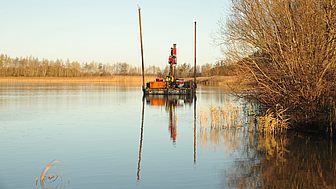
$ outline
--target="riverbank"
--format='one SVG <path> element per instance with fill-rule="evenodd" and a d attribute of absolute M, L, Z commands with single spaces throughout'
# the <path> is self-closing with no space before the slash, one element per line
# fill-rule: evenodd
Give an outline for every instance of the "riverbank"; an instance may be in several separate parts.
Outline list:
<path fill-rule="evenodd" d="M 56 83 L 67 83 L 71 84 L 76 83 L 91 83 L 110 84 L 122 84 L 137 85 L 141 85 L 142 83 L 142 77 L 140 76 L 100 76 L 102 77 L 96 76 L 90 76 L 86 77 L 0 77 L 0 83 L 51 83 L 49 84 Z M 146 82 L 150 81 L 155 79 L 155 77 L 153 76 L 146 76 L 145 79 Z"/>
<path fill-rule="evenodd" d="M 142 85 L 142 76 L 122 76 L 119 75 L 115 76 L 98 76 L 90 77 L 92 76 L 86 77 L 0 77 L 0 83 L 86 83 L 109 84 L 119 84 L 138 85 Z M 237 87 L 242 88 L 246 88 L 248 85 L 244 83 L 240 82 L 239 78 L 235 76 L 213 76 L 209 77 L 198 77 L 196 82 L 200 85 L 205 85 L 216 86 L 230 90 L 237 88 Z M 145 82 L 153 81 L 157 77 L 153 76 L 145 76 Z M 183 78 L 186 80 L 191 80 L 194 78 Z"/>

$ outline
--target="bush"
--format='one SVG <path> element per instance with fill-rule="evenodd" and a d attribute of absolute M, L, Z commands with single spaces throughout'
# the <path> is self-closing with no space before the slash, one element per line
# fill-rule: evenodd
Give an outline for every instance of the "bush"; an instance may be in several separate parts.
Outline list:
<path fill-rule="evenodd" d="M 310 0 L 285 0 L 281 1 L 275 0 L 233 0 L 232 14 L 227 23 L 221 22 L 220 29 L 220 36 L 227 46 L 227 55 L 236 61 L 240 69 L 239 75 L 250 81 L 254 82 L 255 86 L 248 95 L 268 107 L 274 107 L 278 104 L 282 106 L 290 117 L 291 123 L 295 125 L 311 123 L 328 123 L 332 106 L 335 102 L 336 90 L 336 4 L 329 0 L 316 1 Z"/>

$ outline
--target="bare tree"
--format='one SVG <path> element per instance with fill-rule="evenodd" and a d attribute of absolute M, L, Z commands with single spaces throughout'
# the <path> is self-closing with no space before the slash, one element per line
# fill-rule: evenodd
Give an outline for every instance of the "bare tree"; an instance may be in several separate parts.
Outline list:
<path fill-rule="evenodd" d="M 328 113 L 333 108 L 335 103 L 336 81 L 335 69 L 336 57 L 336 2 L 331 0 L 232 0 L 232 14 L 227 23 L 220 22 L 220 37 L 228 50 L 226 52 L 228 56 L 238 62 L 241 71 L 240 75 L 251 81 L 255 81 L 255 86 L 252 90 L 253 97 L 265 105 L 274 107 L 277 103 L 288 109 L 292 116 L 291 119 L 299 122 L 316 121 Z"/>

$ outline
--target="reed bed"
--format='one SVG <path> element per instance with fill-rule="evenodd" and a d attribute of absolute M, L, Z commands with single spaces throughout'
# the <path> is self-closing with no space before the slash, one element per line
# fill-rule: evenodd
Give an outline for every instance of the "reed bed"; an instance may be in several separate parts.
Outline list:
<path fill-rule="evenodd" d="M 203 109 L 201 109 L 198 111 L 198 115 L 199 125 L 200 123 L 201 127 L 205 127 L 208 126 L 209 118 L 208 119 L 208 114 L 207 110 Z"/>
<path fill-rule="evenodd" d="M 276 162 L 285 162 L 285 154 L 288 150 L 286 148 L 287 142 L 286 132 L 289 126 L 289 119 L 286 115 L 286 109 L 279 105 L 276 105 L 276 107 L 272 109 L 268 109 L 265 114 L 259 117 L 258 130 L 258 138 L 259 142 L 258 149 L 265 153 L 267 159 L 275 158 Z"/>
<path fill-rule="evenodd" d="M 225 129 L 228 128 L 241 128 L 243 125 L 243 114 L 242 116 L 243 111 L 241 107 L 240 106 L 235 104 L 231 101 L 225 101 L 227 102 L 225 106 L 219 107 L 221 106 L 211 106 L 207 109 L 200 109 L 198 112 L 198 118 L 200 125 L 204 127 L 219 128 Z"/>
<path fill-rule="evenodd" d="M 223 106 L 210 106 L 206 108 L 200 108 L 198 111 L 198 119 L 200 126 L 199 137 L 201 146 L 211 146 L 217 148 L 221 146 L 224 150 L 225 154 L 231 154 L 241 147 L 245 137 L 246 133 L 243 126 L 244 124 L 244 111 L 242 107 L 238 104 L 231 100 L 226 98 Z"/>
<path fill-rule="evenodd" d="M 200 126 L 199 138 L 201 146 L 217 146 L 222 144 L 224 147 L 225 154 L 230 154 L 249 145 L 257 144 L 256 150 L 265 154 L 267 159 L 275 158 L 277 162 L 285 162 L 285 155 L 287 152 L 286 146 L 287 142 L 286 132 L 289 127 L 288 123 L 289 119 L 286 115 L 286 110 L 279 105 L 276 106 L 275 111 L 268 109 L 264 115 L 257 116 L 252 105 L 248 105 L 244 107 L 238 104 L 234 103 L 228 99 L 225 99 L 225 106 L 211 106 L 207 108 L 199 109 L 198 114 L 198 119 Z"/>
<path fill-rule="evenodd" d="M 286 115 L 286 109 L 283 109 L 280 105 L 276 105 L 275 111 L 272 110 L 274 109 L 268 109 L 265 114 L 265 115 L 259 117 L 259 127 L 258 129 L 259 133 L 266 135 L 272 134 L 270 135 L 280 134 L 284 133 L 288 128 L 288 123 L 289 119 Z"/>

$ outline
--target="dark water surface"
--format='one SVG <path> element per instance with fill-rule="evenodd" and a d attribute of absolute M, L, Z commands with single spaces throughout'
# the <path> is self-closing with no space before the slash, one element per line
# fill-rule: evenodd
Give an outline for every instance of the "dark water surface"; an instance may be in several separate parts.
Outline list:
<path fill-rule="evenodd" d="M 256 121 L 254 117 L 255 107 L 216 88 L 198 88 L 197 98 L 171 98 L 155 97 L 143 99 L 140 88 L 122 86 L 77 84 L 79 85 L 0 84 L 0 189 L 54 188 L 88 189 L 97 188 L 258 188 L 335 188 L 336 164 L 334 143 L 322 137 L 314 137 L 297 134 L 292 134 L 284 138 L 259 138 L 249 130 Z M 212 113 L 215 106 L 224 118 L 216 118 Z M 233 120 L 229 120 L 228 111 L 235 112 Z M 46 179 L 40 184 L 42 177 Z M 224 125 L 225 129 L 217 125 Z"/>

